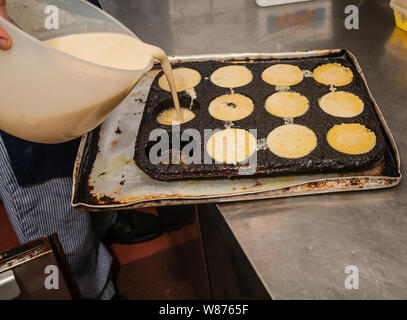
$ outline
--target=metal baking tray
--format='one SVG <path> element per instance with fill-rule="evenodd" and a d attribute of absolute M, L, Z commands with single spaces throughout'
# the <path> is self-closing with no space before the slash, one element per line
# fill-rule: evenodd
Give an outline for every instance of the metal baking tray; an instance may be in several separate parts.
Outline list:
<path fill-rule="evenodd" d="M 90 211 L 97 211 L 155 206 L 200 203 L 250 200 L 334 192 L 388 188 L 396 185 L 401 181 L 400 160 L 395 142 L 378 106 L 372 96 L 358 62 L 350 52 L 345 50 L 361 78 L 365 86 L 381 125 L 385 145 L 384 158 L 361 170 L 345 171 L 334 171 L 323 173 L 293 174 L 270 177 L 248 177 L 232 179 L 199 179 L 180 181 L 161 181 L 153 179 L 142 171 L 133 161 L 136 140 L 148 94 L 153 80 L 161 70 L 157 67 L 144 75 L 126 98 L 111 114 L 101 126 L 82 137 L 74 168 L 73 179 L 72 205 L 77 208 Z M 170 57 L 172 64 L 201 61 L 285 59 L 291 59 L 328 56 L 342 53 L 342 49 L 303 51 L 302 52 L 276 53 L 223 54 Z"/>
<path fill-rule="evenodd" d="M 240 169 L 247 168 L 249 164 L 241 164 L 205 163 L 203 159 L 211 159 L 207 152 L 204 141 L 204 130 L 220 130 L 226 128 L 236 128 L 248 130 L 256 129 L 258 145 L 264 144 L 268 134 L 274 129 L 288 122 L 306 126 L 316 134 L 318 142 L 317 147 L 309 154 L 299 159 L 288 159 L 276 156 L 266 147 L 257 149 L 255 175 L 280 175 L 285 173 L 314 172 L 360 168 L 380 159 L 383 155 L 385 147 L 381 124 L 363 80 L 346 51 L 342 51 L 320 56 L 278 59 L 263 59 L 225 60 L 184 62 L 175 64 L 175 68 L 183 67 L 194 69 L 201 74 L 202 80 L 193 90 L 193 98 L 185 93 L 179 94 L 184 107 L 195 106 L 196 118 L 179 126 L 180 135 L 191 129 L 197 130 L 202 140 L 200 144 L 201 161 L 197 164 L 173 163 L 163 163 L 153 164 L 149 159 L 149 150 L 156 142 L 150 140 L 150 133 L 156 129 L 165 130 L 165 134 L 172 140 L 172 127 L 168 125 L 161 125 L 156 120 L 157 115 L 163 110 L 172 106 L 171 94 L 159 88 L 158 81 L 163 72 L 157 75 L 150 88 L 137 139 L 134 157 L 136 165 L 153 178 L 161 180 L 171 180 L 191 178 L 224 177 L 240 176 Z M 209 80 L 210 75 L 219 68 L 231 65 L 243 65 L 253 73 L 253 80 L 247 85 L 233 89 L 233 93 L 238 93 L 250 98 L 254 104 L 254 111 L 247 117 L 238 121 L 223 121 L 213 118 L 208 111 L 208 106 L 213 99 L 222 95 L 231 93 L 231 89 L 218 87 Z M 310 75 L 315 68 L 328 63 L 338 63 L 352 70 L 354 76 L 351 84 L 333 89 L 356 94 L 364 103 L 363 113 L 351 118 L 341 118 L 332 116 L 322 111 L 318 104 L 318 99 L 332 90 L 329 86 L 320 84 Z M 330 147 L 326 140 L 327 131 L 338 123 L 359 123 L 364 125 L 376 134 L 376 146 L 367 153 L 358 155 L 348 155 L 337 151 Z M 263 106 L 267 98 L 276 91 L 289 91 L 298 92 L 309 100 L 310 108 L 303 116 L 287 119 L 275 117 L 268 113 Z M 298 66 L 306 76 L 300 83 L 293 86 L 280 88 L 264 82 L 261 77 L 262 72 L 269 67 L 281 63 Z M 162 152 L 181 154 L 181 150 L 168 145 L 170 149 Z"/>

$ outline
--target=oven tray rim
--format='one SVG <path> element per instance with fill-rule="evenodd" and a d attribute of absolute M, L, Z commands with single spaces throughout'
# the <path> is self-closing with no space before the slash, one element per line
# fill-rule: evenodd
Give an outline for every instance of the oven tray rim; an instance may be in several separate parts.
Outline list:
<path fill-rule="evenodd" d="M 270 189 L 247 191 L 241 191 L 228 194 L 223 193 L 201 196 L 165 196 L 153 198 L 149 198 L 123 203 L 118 202 L 95 204 L 77 201 L 76 196 L 79 192 L 78 185 L 79 174 L 82 167 L 83 154 L 87 144 L 89 133 L 82 137 L 75 162 L 73 177 L 72 194 L 71 203 L 73 207 L 89 211 L 99 211 L 115 209 L 125 209 L 152 206 L 190 204 L 214 202 L 224 202 L 250 200 L 274 198 L 303 195 L 337 192 L 390 188 L 396 185 L 401 181 L 402 177 L 399 152 L 393 136 L 372 94 L 359 64 L 354 55 L 348 49 L 325 49 L 318 50 L 272 53 L 242 53 L 220 54 L 180 55 L 169 57 L 171 63 L 194 62 L 216 60 L 220 61 L 247 60 L 281 59 L 319 57 L 343 52 L 348 55 L 361 77 L 385 133 L 396 160 L 398 176 L 347 176 L 312 179 L 296 184 L 289 184 Z M 307 190 L 307 186 L 318 186 Z M 252 177 L 254 183 L 257 177 Z"/>

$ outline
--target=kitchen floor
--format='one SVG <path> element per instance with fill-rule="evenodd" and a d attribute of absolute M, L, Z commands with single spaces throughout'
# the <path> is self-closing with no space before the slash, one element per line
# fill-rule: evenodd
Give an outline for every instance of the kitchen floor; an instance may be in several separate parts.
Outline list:
<path fill-rule="evenodd" d="M 153 240 L 139 244 L 130 245 L 110 244 L 106 245 L 116 259 L 113 266 L 113 275 L 120 293 L 127 299 L 209 299 L 209 289 L 207 284 L 206 271 L 203 257 L 199 227 L 196 217 L 185 226 L 179 225 L 175 230 L 165 233 L 161 236 Z M 19 245 L 18 240 L 11 226 L 3 205 L 1 203 L 0 208 L 0 253 Z M 156 214 L 156 209 L 142 209 L 146 212 Z"/>

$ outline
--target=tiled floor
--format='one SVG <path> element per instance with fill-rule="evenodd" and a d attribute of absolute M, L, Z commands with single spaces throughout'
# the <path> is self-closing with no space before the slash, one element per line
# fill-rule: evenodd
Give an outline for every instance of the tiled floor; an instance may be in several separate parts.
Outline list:
<path fill-rule="evenodd" d="M 141 244 L 127 245 L 113 244 L 107 246 L 116 259 L 114 274 L 118 288 L 122 295 L 128 299 L 188 299 L 209 298 L 209 292 L 201 247 L 199 228 L 195 218 L 194 224 L 189 224 L 177 230 L 167 232 L 155 239 Z M 18 245 L 18 241 L 9 221 L 3 205 L 0 205 L 0 253 Z M 145 212 L 155 213 L 155 209 L 146 209 Z"/>

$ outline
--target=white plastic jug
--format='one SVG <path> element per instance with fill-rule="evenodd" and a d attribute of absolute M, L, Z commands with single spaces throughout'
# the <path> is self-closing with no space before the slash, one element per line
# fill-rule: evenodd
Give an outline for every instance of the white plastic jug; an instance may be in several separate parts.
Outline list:
<path fill-rule="evenodd" d="M 100 65 L 77 58 L 46 45 L 43 41 L 67 35 L 86 33 L 119 33 L 136 37 L 130 30 L 98 8 L 82 0 L 7 0 L 7 9 L 10 22 L 0 17 L 0 25 L 12 36 L 13 46 L 9 51 L 0 51 L 0 129 L 10 134 L 29 141 L 44 143 L 57 143 L 67 141 L 80 136 L 93 129 L 103 122 L 112 109 L 117 106 L 133 87 L 141 76 L 153 66 L 153 57 L 148 57 L 144 66 L 134 70 L 126 70 Z M 49 29 L 50 25 L 55 27 L 56 21 L 47 20 L 56 8 L 58 12 L 58 29 Z"/>

